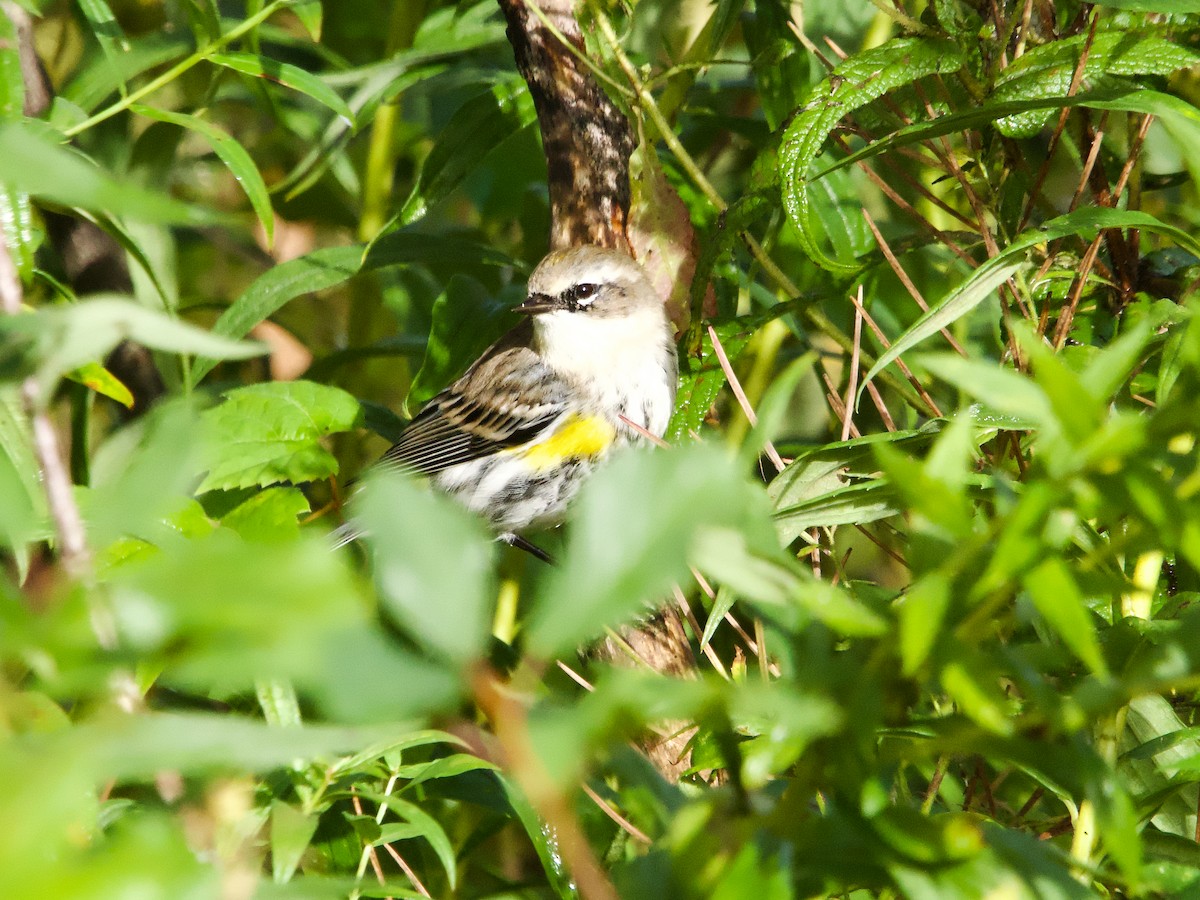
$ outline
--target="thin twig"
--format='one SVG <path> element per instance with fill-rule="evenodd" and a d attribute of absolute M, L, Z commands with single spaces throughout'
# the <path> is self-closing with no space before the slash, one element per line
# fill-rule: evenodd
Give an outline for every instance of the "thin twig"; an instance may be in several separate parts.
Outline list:
<path fill-rule="evenodd" d="M 826 394 L 826 400 L 831 410 L 845 431 L 845 424 L 849 419 L 845 403 L 839 393 L 836 385 L 826 367 L 822 363 L 821 370 L 821 376 L 827 389 Z M 862 436 L 857 428 L 851 423 L 849 427 L 849 435 L 857 438 Z"/>
<path fill-rule="evenodd" d="M 388 843 L 382 845 L 384 850 L 389 854 L 405 874 L 414 886 L 418 893 L 425 897 L 430 897 L 432 896 L 406 861 L 393 846 L 392 844 Z"/>
<path fill-rule="evenodd" d="M 1100 151 L 1105 132 L 1099 128 L 1095 133 L 1084 165 L 1081 171 L 1080 178 L 1067 211 L 1075 211 L 1086 189 Z"/>
<path fill-rule="evenodd" d="M 654 434 L 642 426 L 623 415 L 617 416 L 621 422 L 640 435 L 661 448 L 669 449 L 671 445 L 660 437 Z"/>
<path fill-rule="evenodd" d="M 361 880 L 366 868 L 369 861 L 378 881 L 381 885 L 385 883 L 385 878 L 374 845 L 369 843 L 363 848 L 356 874 L 356 880 Z M 351 789 L 351 802 L 356 815 L 360 817 L 364 815 L 360 799 L 355 788 L 352 784 Z"/>
<path fill-rule="evenodd" d="M 717 334 L 713 326 L 709 325 L 708 330 L 716 356 L 729 385 L 743 412 L 752 427 L 757 425 L 758 420 L 749 402 L 733 369 Z M 785 465 L 771 441 L 767 440 L 764 443 L 764 451 L 779 472 L 784 471 Z"/>
<path fill-rule="evenodd" d="M 846 398 L 844 402 L 846 413 L 842 426 L 841 441 L 848 440 L 852 422 L 859 373 L 863 311 L 863 290 L 860 283 L 857 296 L 850 298 L 856 310 L 854 322 L 853 339 L 853 348 L 851 356 Z"/>
<path fill-rule="evenodd" d="M 616 890 L 596 858 L 573 810 L 538 756 L 528 730 L 527 711 L 519 699 L 489 669 L 481 669 L 473 679 L 474 693 L 479 706 L 493 723 L 496 735 L 505 753 L 506 766 L 533 807 L 556 834 L 562 858 L 584 900 L 619 900 Z"/>
<path fill-rule="evenodd" d="M 1043 162 L 1038 171 L 1017 231 L 1024 231 L 1032 215 L 1039 194 L 1049 173 L 1054 154 L 1072 108 L 1065 105 L 1060 112 L 1058 120 L 1050 138 Z M 1088 34 L 1066 96 L 1074 97 L 1078 91 L 1095 36 L 1098 23 L 1098 13 L 1093 13 Z"/>
<path fill-rule="evenodd" d="M 929 306 L 920 291 L 902 266 L 867 209 L 863 206 L 862 213 L 882 253 L 899 280 L 923 312 L 928 312 Z M 943 327 L 940 332 L 955 351 L 964 356 L 967 354 L 949 331 Z"/>
<path fill-rule="evenodd" d="M 943 417 L 943 413 L 902 359 L 898 358 L 894 362 L 927 405 L 929 410 L 937 417 Z M 862 312 L 863 318 L 885 350 L 890 347 L 890 343 L 879 326 L 875 322 L 873 318 L 864 308 Z"/>
<path fill-rule="evenodd" d="M 581 786 L 584 793 L 614 822 L 636 840 L 648 845 L 653 843 L 652 839 L 622 815 L 587 784 L 582 782 Z"/>
<path fill-rule="evenodd" d="M 1056 329 L 1053 343 L 1056 349 L 1061 349 L 1070 333 L 1070 329 L 1073 323 L 1074 316 L 1099 251 L 1103 241 L 1103 232 L 1090 243 L 1081 261 L 1078 274 L 1067 303 L 1060 314 Z"/>
<path fill-rule="evenodd" d="M 586 690 L 590 692 L 594 691 L 594 686 L 590 683 L 561 660 L 556 660 L 557 666 L 574 681 Z"/>
<path fill-rule="evenodd" d="M 865 386 L 888 432 L 895 432 L 897 428 L 894 421 L 875 384 L 872 381 Z"/>
<path fill-rule="evenodd" d="M 708 642 L 702 641 L 703 631 L 696 618 L 681 588 L 677 585 L 673 585 L 673 592 L 677 603 L 700 643 L 702 652 L 723 679 L 728 681 L 730 677 L 722 661 Z"/>
<path fill-rule="evenodd" d="M 82 519 L 75 501 L 71 481 L 60 451 L 58 437 L 43 404 L 42 387 L 33 375 L 22 383 L 21 392 L 24 409 L 31 426 L 33 448 L 40 468 L 50 513 L 55 527 L 61 561 L 65 570 L 75 579 L 83 578 L 89 573 L 91 560 Z M 0 307 L 6 315 L 14 316 L 22 314 L 23 293 L 18 274 L 5 239 L 0 236 Z M 93 616 L 97 638 L 104 649 L 113 649 L 117 637 L 111 623 L 101 622 L 99 616 Z"/>

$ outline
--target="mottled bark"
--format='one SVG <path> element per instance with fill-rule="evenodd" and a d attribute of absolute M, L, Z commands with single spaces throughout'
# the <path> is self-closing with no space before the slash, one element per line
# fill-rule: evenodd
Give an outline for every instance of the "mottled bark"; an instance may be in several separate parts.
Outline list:
<path fill-rule="evenodd" d="M 530 6 L 535 0 L 497 0 L 508 22 L 507 32 L 519 70 L 529 86 L 537 113 L 547 162 L 551 217 L 550 247 L 554 249 L 587 243 L 630 251 L 626 230 L 630 202 L 629 159 L 635 145 L 628 120 L 606 95 L 582 61 L 572 51 L 584 52 L 584 41 L 570 0 L 536 0 L 547 21 L 572 47 L 567 47 Z"/>
<path fill-rule="evenodd" d="M 611 638 L 605 639 L 590 652 L 593 659 L 631 668 L 646 666 L 664 675 L 680 678 L 695 677 L 696 664 L 684 626 L 677 611 L 671 607 L 664 607 L 645 620 L 620 629 L 619 634 L 624 646 Z M 658 722 L 655 732 L 645 734 L 638 741 L 639 747 L 655 767 L 670 781 L 677 781 L 691 765 L 691 753 L 687 746 L 696 729 L 690 722 L 678 721 Z"/>

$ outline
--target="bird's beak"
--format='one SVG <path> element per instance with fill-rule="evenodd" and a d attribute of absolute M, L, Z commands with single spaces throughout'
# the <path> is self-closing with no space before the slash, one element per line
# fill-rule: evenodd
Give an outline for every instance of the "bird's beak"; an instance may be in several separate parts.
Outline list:
<path fill-rule="evenodd" d="M 534 315 L 561 309 L 562 305 L 558 298 L 542 293 L 530 293 L 522 303 L 515 308 L 515 312 L 526 315 Z"/>

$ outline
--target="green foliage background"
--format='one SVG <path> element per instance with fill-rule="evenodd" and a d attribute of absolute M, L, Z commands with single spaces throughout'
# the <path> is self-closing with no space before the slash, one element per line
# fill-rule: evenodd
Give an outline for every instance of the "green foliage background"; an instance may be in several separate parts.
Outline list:
<path fill-rule="evenodd" d="M 1200 275 L 1200 6 L 1191 0 L 904 0 L 854 4 L 833 0 L 648 0 L 581 3 L 592 59 L 643 137 L 634 199 L 660 233 L 680 225 L 653 186 L 666 178 L 697 232 L 696 311 L 711 278 L 716 305 L 681 335 L 682 382 L 669 451 L 631 452 L 597 475 L 554 547 L 555 569 L 497 548 L 479 522 L 414 483 L 367 476 L 356 512 L 374 533 L 365 552 L 328 550 L 341 493 L 417 407 L 500 333 L 549 232 L 544 167 L 533 111 L 492 0 L 181 2 L 28 2 L 56 97 L 46 116 L 26 119 L 14 28 L 0 16 L 0 222 L 29 310 L 0 319 L 0 889 L 5 897 L 606 896 L 723 898 L 1192 896 L 1200 893 L 1200 622 L 1192 606 L 1200 586 L 1200 325 L 1194 319 Z M 575 651 L 670 598 L 677 583 L 691 606 L 697 679 L 589 663 Z M 75 296 L 47 237 L 46 211 L 83 215 L 121 242 L 134 280 L 130 295 Z M 90 547 L 81 567 L 63 569 L 30 428 L 31 415 L 57 424 Z M 126 388 L 101 363 L 123 337 L 152 349 L 167 393 L 145 416 L 128 418 Z M 628 744 L 639 732 L 693 727 L 691 775 L 669 784 Z M 728 389 L 716 349 L 726 352 L 758 417 L 753 428 Z M 582 854 L 599 860 L 598 876 L 567 869 Z"/>

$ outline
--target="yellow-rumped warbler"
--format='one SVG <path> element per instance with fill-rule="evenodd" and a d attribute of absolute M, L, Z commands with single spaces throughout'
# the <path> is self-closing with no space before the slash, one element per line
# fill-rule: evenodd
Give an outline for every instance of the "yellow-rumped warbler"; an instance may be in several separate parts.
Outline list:
<path fill-rule="evenodd" d="M 463 376 L 424 405 L 378 464 L 430 477 L 432 483 L 490 522 L 503 538 L 542 555 L 520 537 L 524 532 L 558 524 L 582 481 L 614 447 L 640 439 L 637 427 L 661 437 L 673 410 L 678 366 L 672 329 L 662 303 L 637 262 L 623 252 L 592 246 L 580 246 L 549 253 L 529 278 L 527 299 L 515 309 L 527 317 L 482 354 Z"/>

